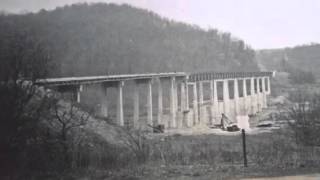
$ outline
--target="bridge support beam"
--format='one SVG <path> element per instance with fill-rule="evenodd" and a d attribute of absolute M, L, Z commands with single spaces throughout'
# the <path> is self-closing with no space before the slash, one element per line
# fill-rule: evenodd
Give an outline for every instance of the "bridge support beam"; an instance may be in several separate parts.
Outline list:
<path fill-rule="evenodd" d="M 235 108 L 234 106 L 235 112 L 235 120 L 236 118 L 239 114 L 239 92 L 238 79 L 234 79 L 234 104 Z"/>
<path fill-rule="evenodd" d="M 139 108 L 139 83 L 137 82 L 135 82 L 134 89 L 133 101 L 134 105 L 133 118 L 133 127 L 135 128 L 139 128 L 139 121 L 140 117 L 139 113 L 140 115 Z"/>
<path fill-rule="evenodd" d="M 244 104 L 243 102 L 244 110 L 244 114 L 248 114 L 249 112 L 248 111 L 247 96 L 247 81 L 244 77 L 243 82 L 243 100 Z"/>
<path fill-rule="evenodd" d="M 100 106 L 101 110 L 101 116 L 104 117 L 108 117 L 108 105 L 107 92 L 107 88 L 103 83 L 101 87 L 103 98 L 101 100 L 101 108 Z"/>
<path fill-rule="evenodd" d="M 76 99 L 77 103 L 80 103 L 81 101 L 81 93 L 83 90 L 83 85 L 79 85 L 76 91 L 78 92 L 76 92 L 77 94 Z"/>
<path fill-rule="evenodd" d="M 168 127 L 175 128 L 176 126 L 176 120 L 177 106 L 175 105 L 177 105 L 176 101 L 177 103 L 177 99 L 176 95 L 177 97 L 176 86 L 176 81 L 175 77 L 171 77 L 170 80 L 170 113 L 171 117 L 168 124 L 170 126 Z"/>
<path fill-rule="evenodd" d="M 181 83 L 181 93 L 180 91 L 181 95 L 180 93 L 181 99 L 181 111 L 182 117 L 180 122 L 179 123 L 179 127 L 187 127 L 186 117 L 185 112 L 187 108 L 186 104 L 187 102 L 186 86 L 186 82 L 185 81 Z"/>
<path fill-rule="evenodd" d="M 157 80 L 158 84 L 158 109 L 157 122 L 158 126 L 159 124 L 163 124 L 163 92 L 161 79 L 160 78 Z"/>
<path fill-rule="evenodd" d="M 261 87 L 260 86 L 261 82 L 261 78 L 258 77 L 257 80 L 257 111 L 260 112 L 261 112 L 262 108 L 262 104 L 261 101 L 262 103 L 261 92 Z"/>
<path fill-rule="evenodd" d="M 193 113 L 194 115 L 192 125 L 196 125 L 198 121 L 198 102 L 197 87 L 195 82 L 193 85 L 193 104 L 192 109 L 193 107 Z"/>
<path fill-rule="evenodd" d="M 218 84 L 217 86 L 218 81 L 214 80 L 213 83 L 214 81 L 214 88 L 213 97 L 214 95 L 213 99 L 214 97 L 213 101 L 214 100 L 213 104 L 214 108 L 214 116 L 215 124 L 220 122 L 216 122 L 220 120 L 219 119 L 218 117 L 220 117 L 219 111 L 219 107 L 218 94 L 218 86 L 217 88 Z"/>
<path fill-rule="evenodd" d="M 205 118 L 204 117 L 205 111 L 204 113 L 205 108 L 204 105 L 204 101 L 203 82 L 200 81 L 198 84 L 199 86 L 199 109 L 198 107 L 199 111 L 198 122 L 200 124 L 205 123 L 203 122 Z"/>
<path fill-rule="evenodd" d="M 267 106 L 266 91 L 266 87 L 265 83 L 266 83 L 265 79 L 267 78 L 263 77 L 262 78 L 262 108 L 266 108 Z"/>
<path fill-rule="evenodd" d="M 231 114 L 229 114 L 230 110 L 230 102 L 229 98 L 230 100 L 229 91 L 229 83 L 228 79 L 227 79 L 223 81 L 223 100 L 224 110 L 224 114 L 227 116 Z"/>
<path fill-rule="evenodd" d="M 118 99 L 117 106 L 117 121 L 118 125 L 123 126 L 124 126 L 124 122 L 123 105 L 123 89 L 124 83 L 123 81 L 119 81 L 118 84 L 118 88 L 117 86 L 118 92 L 118 96 L 117 101 Z"/>
<path fill-rule="evenodd" d="M 255 96 L 255 82 L 254 84 L 255 79 L 253 78 L 251 78 L 250 81 L 250 87 L 251 91 L 250 89 L 251 101 L 250 106 L 251 112 L 250 110 L 251 114 L 255 114 L 256 113 L 256 109 Z"/>
<path fill-rule="evenodd" d="M 147 86 L 147 92 L 148 90 L 147 95 L 147 122 L 148 126 L 151 131 L 154 130 L 150 127 L 153 127 L 153 111 L 152 104 L 153 106 L 152 101 L 152 79 L 150 79 L 149 81 L 148 79 Z"/>
<path fill-rule="evenodd" d="M 267 79 L 267 94 L 270 95 L 271 93 L 270 81 L 270 77 L 267 77 L 266 81 Z"/>
<path fill-rule="evenodd" d="M 213 120 L 215 115 L 215 111 L 214 107 L 215 109 L 214 94 L 214 82 L 212 79 L 210 82 L 210 115 L 209 122 L 207 122 L 211 125 L 213 125 Z"/>

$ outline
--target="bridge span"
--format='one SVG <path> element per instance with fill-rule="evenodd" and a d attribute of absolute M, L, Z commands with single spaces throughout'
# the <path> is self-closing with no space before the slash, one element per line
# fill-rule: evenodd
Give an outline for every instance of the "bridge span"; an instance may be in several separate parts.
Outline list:
<path fill-rule="evenodd" d="M 117 108 L 116 123 L 120 126 L 125 126 L 123 89 L 126 82 L 133 81 L 134 86 L 132 90 L 133 108 L 132 118 L 126 120 L 131 122 L 133 128 L 144 129 L 151 130 L 149 126 L 164 125 L 166 129 L 191 127 L 199 124 L 212 125 L 220 123 L 221 115 L 224 114 L 234 121 L 238 115 L 244 115 L 255 114 L 267 107 L 267 97 L 270 93 L 270 79 L 273 72 L 226 72 L 222 73 L 210 72 L 195 73 L 175 72 L 167 73 L 126 74 L 118 75 L 95 76 L 83 77 L 68 77 L 58 78 L 40 79 L 36 81 L 37 85 L 44 86 L 48 88 L 54 88 L 62 92 L 68 91 L 74 92 L 77 102 L 81 103 L 81 94 L 83 91 L 83 87 L 93 84 L 99 84 L 107 93 L 107 88 L 114 87 L 117 89 Z M 141 120 L 139 100 L 140 96 L 139 87 L 141 84 L 145 84 L 147 93 L 146 116 L 146 121 Z M 108 100 L 106 95 L 101 100 L 101 116 L 108 117 Z M 168 90 L 169 96 L 169 113 L 164 112 L 163 93 Z M 152 91 L 154 84 L 157 84 L 156 93 Z M 163 88 L 163 84 L 167 81 L 168 87 Z M 156 97 L 157 105 L 152 102 Z"/>

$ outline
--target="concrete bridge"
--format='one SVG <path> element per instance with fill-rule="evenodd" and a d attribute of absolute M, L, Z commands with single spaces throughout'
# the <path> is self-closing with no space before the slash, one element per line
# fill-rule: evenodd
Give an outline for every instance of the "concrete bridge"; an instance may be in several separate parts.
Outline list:
<path fill-rule="evenodd" d="M 152 126 L 163 124 L 166 129 L 171 128 L 185 128 L 194 126 L 200 124 L 212 125 L 220 123 L 222 113 L 235 122 L 237 115 L 244 115 L 255 114 L 267 106 L 267 97 L 270 93 L 270 78 L 273 72 L 255 72 L 221 73 L 209 72 L 189 74 L 182 72 L 174 72 L 170 73 L 129 74 L 119 75 L 98 76 L 82 77 L 75 77 L 44 79 L 37 80 L 36 84 L 50 88 L 53 87 L 59 91 L 68 91 L 74 92 L 77 102 L 81 103 L 81 95 L 84 86 L 88 86 L 92 84 L 99 84 L 105 93 L 105 97 L 101 101 L 101 116 L 108 117 L 108 100 L 106 95 L 107 89 L 111 87 L 117 89 L 117 112 L 116 121 L 119 126 L 125 126 L 124 115 L 123 89 L 128 81 L 132 81 L 134 85 L 132 90 L 133 108 L 133 112 L 131 122 L 134 128 L 144 128 L 148 129 Z M 146 107 L 147 111 L 146 117 L 146 121 L 142 123 L 139 111 L 141 110 L 139 104 L 140 95 L 139 88 L 142 84 L 146 85 L 147 95 L 147 103 Z M 163 95 L 166 90 L 169 95 L 169 113 L 164 113 Z M 169 83 L 169 87 L 163 87 L 164 82 Z M 151 101 L 157 98 L 157 105 Z M 156 94 L 153 87 L 156 83 Z"/>

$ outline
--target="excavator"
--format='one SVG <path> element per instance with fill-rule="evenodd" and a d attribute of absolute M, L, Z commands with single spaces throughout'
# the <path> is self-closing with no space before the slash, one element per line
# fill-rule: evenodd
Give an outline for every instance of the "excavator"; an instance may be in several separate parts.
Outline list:
<path fill-rule="evenodd" d="M 232 122 L 223 112 L 222 114 L 220 128 L 223 130 L 231 132 L 238 131 L 240 131 L 240 129 L 237 125 L 237 124 Z"/>

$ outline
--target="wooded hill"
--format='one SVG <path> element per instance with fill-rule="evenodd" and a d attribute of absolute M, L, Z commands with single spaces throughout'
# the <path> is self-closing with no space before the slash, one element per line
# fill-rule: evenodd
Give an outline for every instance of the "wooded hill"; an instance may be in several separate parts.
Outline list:
<path fill-rule="evenodd" d="M 1 61 L 9 60 L 6 55 L 11 52 L 10 47 L 17 47 L 11 45 L 20 41 L 18 34 L 26 34 L 29 38 L 41 43 L 45 47 L 49 57 L 54 62 L 55 68 L 51 68 L 50 77 L 68 76 L 101 75 L 119 73 L 164 72 L 175 71 L 185 71 L 189 72 L 208 71 L 258 71 L 257 65 L 254 60 L 255 52 L 242 41 L 232 37 L 230 33 L 222 33 L 216 29 L 204 30 L 196 26 L 173 21 L 163 18 L 156 14 L 145 10 L 131 7 L 127 5 L 119 5 L 98 3 L 96 4 L 82 4 L 60 7 L 52 11 L 41 10 L 40 12 L 20 15 L 0 15 L 0 47 L 7 49 L 0 52 Z M 20 47 L 27 50 L 28 46 Z"/>
<path fill-rule="evenodd" d="M 309 72 L 313 74 L 319 78 L 320 76 L 320 71 L 318 70 L 320 67 L 320 44 L 312 44 L 308 45 L 297 46 L 292 48 L 276 49 L 265 50 L 261 50 L 257 52 L 257 59 L 265 68 L 269 70 L 286 71 L 300 71 Z"/>

